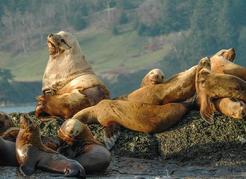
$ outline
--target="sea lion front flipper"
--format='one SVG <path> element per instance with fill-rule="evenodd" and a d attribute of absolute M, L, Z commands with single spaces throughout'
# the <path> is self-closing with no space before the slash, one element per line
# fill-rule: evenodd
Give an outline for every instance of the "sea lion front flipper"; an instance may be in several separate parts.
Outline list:
<path fill-rule="evenodd" d="M 27 146 L 26 146 L 25 152 L 23 152 L 23 155 L 26 155 L 25 159 L 22 164 L 20 164 L 19 170 L 22 175 L 24 176 L 28 176 L 32 175 L 35 171 L 35 167 L 37 162 L 37 158 L 40 157 L 36 154 L 38 154 L 37 150 L 39 150 L 35 148 L 31 145 Z"/>
<path fill-rule="evenodd" d="M 210 124 L 213 124 L 214 122 L 213 115 L 214 117 L 214 110 L 215 112 L 213 104 L 209 98 L 204 94 L 200 94 L 200 112 L 201 118 Z"/>

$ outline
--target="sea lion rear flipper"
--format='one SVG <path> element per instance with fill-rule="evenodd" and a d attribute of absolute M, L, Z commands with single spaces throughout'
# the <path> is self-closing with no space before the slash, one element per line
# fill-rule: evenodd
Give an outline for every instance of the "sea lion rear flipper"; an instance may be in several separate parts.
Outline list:
<path fill-rule="evenodd" d="M 33 174 L 35 170 L 36 169 L 32 166 L 26 165 L 21 165 L 19 168 L 20 173 L 24 176 L 29 176 Z"/>
<path fill-rule="evenodd" d="M 116 142 L 119 137 L 120 133 L 120 131 L 117 125 L 118 124 L 113 124 L 109 126 L 104 128 L 104 142 L 107 149 L 110 150 L 112 149 Z"/>
<path fill-rule="evenodd" d="M 206 96 L 201 95 L 200 98 L 200 112 L 201 118 L 210 124 L 213 124 L 214 122 L 213 116 L 214 114 L 214 108 L 213 104 L 210 99 Z"/>

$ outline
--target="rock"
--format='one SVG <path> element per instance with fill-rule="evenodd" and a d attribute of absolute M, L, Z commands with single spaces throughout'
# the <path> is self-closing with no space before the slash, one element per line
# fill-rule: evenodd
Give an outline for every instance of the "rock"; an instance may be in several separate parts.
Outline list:
<path fill-rule="evenodd" d="M 237 161 L 241 164 L 246 164 L 246 151 L 245 153 L 246 146 L 245 142 L 246 136 L 246 120 L 235 120 L 219 114 L 215 114 L 215 123 L 211 125 L 208 124 L 200 118 L 199 111 L 192 111 L 177 125 L 169 130 L 159 134 L 156 134 L 156 136 L 160 146 L 160 153 L 164 159 L 177 159 L 182 161 L 193 160 L 194 162 L 198 162 L 209 163 L 213 161 L 218 165 L 223 164 L 223 165 L 227 164 L 231 165 Z"/>

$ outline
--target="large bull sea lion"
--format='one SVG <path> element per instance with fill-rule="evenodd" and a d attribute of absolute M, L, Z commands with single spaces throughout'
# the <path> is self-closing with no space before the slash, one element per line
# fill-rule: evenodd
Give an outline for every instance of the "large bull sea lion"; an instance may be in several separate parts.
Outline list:
<path fill-rule="evenodd" d="M 213 114 L 215 110 L 215 109 L 214 105 L 212 101 L 217 99 L 224 98 L 231 98 L 239 100 L 246 102 L 246 81 L 243 80 L 235 76 L 226 74 L 222 74 L 212 73 L 210 70 L 210 62 L 209 58 L 205 58 L 201 59 L 197 68 L 196 81 L 196 90 L 200 103 L 200 113 L 202 118 L 208 122 L 211 123 L 213 122 Z"/>
<path fill-rule="evenodd" d="M 80 110 L 89 106 L 95 105 L 96 103 L 105 98 L 109 98 L 109 92 L 105 86 L 98 78 L 93 71 L 91 67 L 87 62 L 81 50 L 78 42 L 75 37 L 71 34 L 67 32 L 62 31 L 56 34 L 50 34 L 47 39 L 48 39 L 49 60 L 47 65 L 45 71 L 43 78 L 43 84 L 42 91 L 44 95 L 37 98 L 37 102 L 36 111 L 36 116 L 39 117 L 42 113 L 46 113 L 50 115 L 63 117 L 65 119 L 70 117 Z"/>
<path fill-rule="evenodd" d="M 183 72 L 177 74 L 173 76 L 173 77 L 166 81 L 161 84 L 158 84 L 144 87 L 136 90 L 129 94 L 127 99 L 130 101 L 145 103 L 150 104 L 159 104 L 157 105 L 166 104 L 172 102 L 178 102 L 183 101 L 191 97 L 195 94 L 195 84 L 196 66 L 193 67 Z"/>
<path fill-rule="evenodd" d="M 66 143 L 65 148 L 59 147 L 59 152 L 63 154 L 69 158 L 73 159 L 79 162 L 85 169 L 86 173 L 92 173 L 105 171 L 106 169 L 109 165 L 111 160 L 111 156 L 110 152 L 97 141 L 93 136 L 90 130 L 86 125 L 75 119 L 68 119 L 63 123 L 58 132 L 59 139 L 60 138 Z"/>
<path fill-rule="evenodd" d="M 61 173 L 65 174 L 65 176 L 77 176 L 85 179 L 85 172 L 83 167 L 76 161 L 68 159 L 64 155 L 59 154 L 43 145 L 40 135 L 39 127 L 33 123 L 33 121 L 26 115 L 22 115 L 20 122 L 20 130 L 17 137 L 16 142 L 16 153 L 17 159 L 20 165 L 20 169 L 21 173 L 25 175 L 29 175 L 33 174 L 36 168 L 52 172 Z"/>

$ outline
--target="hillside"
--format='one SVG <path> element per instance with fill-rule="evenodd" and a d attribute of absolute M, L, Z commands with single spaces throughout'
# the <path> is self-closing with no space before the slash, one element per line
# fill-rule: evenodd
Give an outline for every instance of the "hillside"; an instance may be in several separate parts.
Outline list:
<path fill-rule="evenodd" d="M 96 73 L 104 77 L 111 76 L 120 73 L 128 73 L 137 71 L 145 68 L 158 67 L 158 62 L 166 56 L 172 47 L 172 43 L 160 44 L 155 44 L 153 38 L 147 37 L 141 37 L 137 35 L 136 31 L 127 32 L 116 36 L 112 36 L 111 32 L 105 30 L 100 32 L 92 29 L 87 29 L 87 30 L 79 32 L 75 34 L 79 41 L 82 49 L 86 56 L 86 58 L 93 67 Z M 1 62 L 1 66 L 11 70 L 15 78 L 14 79 L 18 81 L 32 81 L 41 80 L 44 69 L 48 59 L 48 53 L 46 45 L 45 43 L 42 48 L 37 50 L 34 50 L 26 54 L 19 54 L 15 57 L 10 53 L 4 52 L 0 53 Z M 172 35 L 162 37 L 163 41 L 167 40 L 172 41 Z"/>

